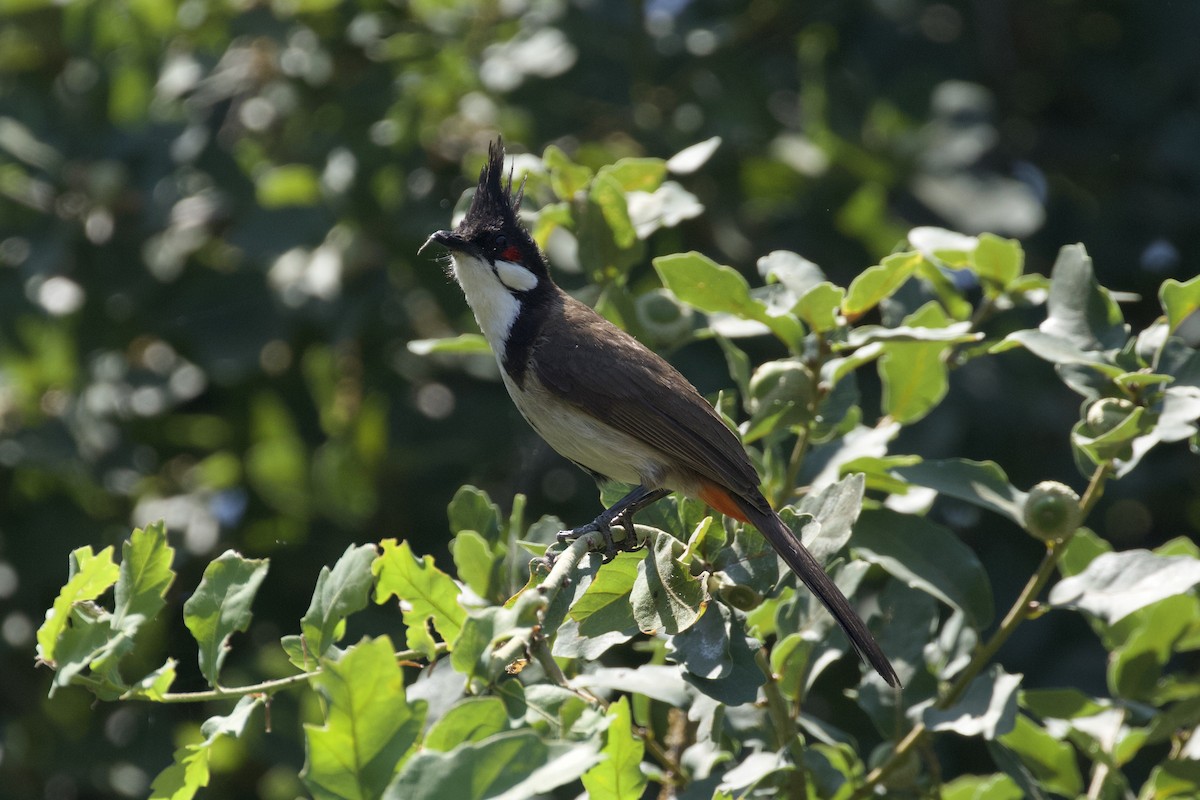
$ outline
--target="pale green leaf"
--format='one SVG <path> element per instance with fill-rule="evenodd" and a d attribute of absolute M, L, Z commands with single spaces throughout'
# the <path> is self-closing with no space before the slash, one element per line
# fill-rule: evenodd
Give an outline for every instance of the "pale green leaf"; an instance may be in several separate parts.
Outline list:
<path fill-rule="evenodd" d="M 1024 715 L 1018 715 L 1013 729 L 999 738 L 1000 744 L 1017 758 L 1038 782 L 1050 791 L 1069 797 L 1075 797 L 1083 790 L 1082 777 L 1079 770 L 1074 749 L 1070 744 L 1057 740 L 1044 729 Z"/>
<path fill-rule="evenodd" d="M 923 256 L 915 251 L 895 254 L 885 257 L 880 264 L 870 267 L 855 277 L 851 283 L 842 306 L 842 312 L 849 320 L 853 321 L 891 295 L 907 281 L 923 260 Z"/>
<path fill-rule="evenodd" d="M 308 610 L 301 621 L 301 631 L 305 639 L 306 650 L 310 657 L 321 658 L 338 639 L 336 631 L 348 616 L 368 606 L 373 579 L 372 566 L 377 551 L 373 545 L 366 544 L 359 546 L 350 545 L 332 569 L 326 566 L 321 569 Z"/>
<path fill-rule="evenodd" d="M 675 550 L 682 544 L 669 534 L 658 532 L 647 551 L 631 591 L 631 601 L 635 618 L 642 632 L 663 631 L 672 634 L 685 630 L 696 622 L 708 600 L 706 586 L 675 558 Z"/>
<path fill-rule="evenodd" d="M 798 300 L 793 310 L 812 330 L 823 333 L 835 330 L 840 324 L 839 312 L 845 296 L 845 290 L 827 281 L 822 281 L 805 292 Z"/>
<path fill-rule="evenodd" d="M 965 459 L 928 460 L 914 465 L 894 468 L 893 472 L 909 483 L 934 489 L 940 494 L 956 498 L 1003 515 L 1019 525 L 1023 525 L 1023 510 L 1026 494 L 1013 487 L 1001 467 L 992 461 L 977 462 Z"/>
<path fill-rule="evenodd" d="M 1013 731 L 1017 716 L 1017 693 L 1022 676 L 1005 673 L 999 665 L 992 665 L 988 670 L 975 678 L 962 696 L 951 706 L 945 709 L 929 707 L 923 712 L 922 721 L 931 731 L 951 731 L 967 737 L 980 736 L 989 741 Z"/>
<path fill-rule="evenodd" d="M 976 554 L 946 528 L 923 518 L 882 510 L 867 510 L 861 515 L 850 544 L 860 558 L 879 565 L 904 583 L 927 593 L 964 612 L 974 628 L 985 628 L 990 621 L 993 613 L 992 594 L 987 576 Z"/>
<path fill-rule="evenodd" d="M 234 632 L 245 631 L 249 626 L 252 616 L 250 608 L 256 593 L 267 573 L 268 563 L 266 559 L 246 559 L 234 551 L 227 551 L 208 565 L 200 585 L 184 606 L 185 624 L 199 645 L 199 662 L 201 671 L 210 686 L 217 686 L 221 667 L 227 652 L 228 641 Z"/>
<path fill-rule="evenodd" d="M 1159 300 L 1167 317 L 1170 331 L 1174 333 L 1186 319 L 1200 309 L 1200 275 L 1183 282 L 1172 279 L 1165 280 L 1159 289 Z"/>
<path fill-rule="evenodd" d="M 546 742 L 530 730 L 501 733 L 477 742 L 467 742 L 447 753 L 423 751 L 409 759 L 383 796 L 388 800 L 520 800 L 543 795 L 558 787 L 576 780 L 602 759 L 597 739 L 571 743 Z"/>
<path fill-rule="evenodd" d="M 460 487 L 456 492 L 447 509 L 447 514 L 451 532 L 457 534 L 465 530 L 474 531 L 491 543 L 499 539 L 502 527 L 500 508 L 490 498 L 486 492 L 469 485 Z"/>
<path fill-rule="evenodd" d="M 510 727 L 509 718 L 503 701 L 496 697 L 477 697 L 466 699 L 454 705 L 430 727 L 422 742 L 422 749 L 432 751 L 447 752 L 464 743 L 480 741 L 490 736 L 503 732 Z"/>
<path fill-rule="evenodd" d="M 1050 592 L 1049 601 L 1052 605 L 1084 611 L 1110 624 L 1114 624 L 1135 611 L 1169 597 L 1190 591 L 1200 580 L 1200 560 L 1190 556 L 1161 556 L 1146 550 L 1103 553 L 1095 557 L 1082 572 L 1059 582 Z"/>
<path fill-rule="evenodd" d="M 1021 275 L 1024 267 L 1024 252 L 1018 240 L 1002 238 L 990 233 L 983 233 L 979 237 L 972 259 L 976 273 L 987 284 L 1001 290 L 1006 288 Z"/>
<path fill-rule="evenodd" d="M 209 765 L 212 747 L 220 738 L 228 736 L 236 738 L 241 736 L 254 710 L 261 705 L 265 705 L 267 699 L 265 695 L 248 695 L 242 697 L 229 715 L 211 717 L 200 727 L 204 741 L 183 746 L 175 751 L 172 765 L 161 771 L 151 784 L 150 800 L 189 800 L 209 782 Z"/>

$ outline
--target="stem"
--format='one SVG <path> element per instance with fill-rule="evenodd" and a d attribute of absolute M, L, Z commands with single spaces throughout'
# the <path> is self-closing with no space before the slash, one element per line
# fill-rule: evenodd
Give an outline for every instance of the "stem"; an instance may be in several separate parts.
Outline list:
<path fill-rule="evenodd" d="M 951 705 L 959 698 L 1020 624 L 1026 620 L 1035 607 L 1034 602 L 1049 582 L 1071 536 L 1050 542 L 1040 565 L 1010 608 L 997 629 L 984 646 L 977 650 L 968 664 L 955 678 L 951 685 L 935 704 L 936 708 L 943 709 Z M 897 746 L 887 760 L 867 775 L 864 785 L 855 792 L 854 799 L 868 795 L 876 785 L 900 764 L 908 751 L 921 742 L 927 730 L 923 724 L 917 723 Z M 1086 519 L 1102 495 L 1104 485 L 1112 470 L 1112 463 L 1107 461 L 1097 467 L 1079 503 L 1082 519 Z"/>
<path fill-rule="evenodd" d="M 777 679 L 771 668 L 764 649 L 759 649 L 755 656 L 756 662 L 766 679 L 763 688 L 767 703 L 767 710 L 776 734 L 779 748 L 786 747 L 795 768 L 790 774 L 789 779 L 791 786 L 788 796 L 801 800 L 808 796 L 805 771 L 803 762 L 804 754 L 804 746 L 788 710 L 788 704 L 779 688 Z"/>
<path fill-rule="evenodd" d="M 167 692 L 158 697 L 137 693 L 128 693 L 119 698 L 125 700 L 146 701 L 172 704 L 205 702 L 239 698 L 248 695 L 262 694 L 269 695 L 292 686 L 304 683 L 321 674 L 322 669 L 318 668 L 311 671 L 250 685 L 238 687 L 217 687 L 208 691 L 186 692 Z M 423 652 L 416 650 L 406 650 L 395 653 L 396 661 L 412 661 L 424 656 Z M 76 676 L 72 682 L 78 685 L 99 687 L 100 683 L 85 676 Z M 449 649 L 447 643 L 437 643 L 435 651 L 438 657 L 447 653 Z"/>

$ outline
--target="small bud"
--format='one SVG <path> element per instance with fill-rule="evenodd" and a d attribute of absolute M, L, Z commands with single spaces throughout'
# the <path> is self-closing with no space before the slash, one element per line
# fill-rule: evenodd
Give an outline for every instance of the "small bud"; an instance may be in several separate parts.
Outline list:
<path fill-rule="evenodd" d="M 1028 532 L 1036 538 L 1046 542 L 1064 539 L 1075 531 L 1082 521 L 1079 497 L 1070 487 L 1055 481 L 1043 481 L 1035 486 L 1030 492 L 1024 504 L 1023 513 L 1024 524 Z"/>
<path fill-rule="evenodd" d="M 755 609 L 763 602 L 763 596 L 751 588 L 741 585 L 723 586 L 719 595 L 729 606 L 745 612 Z"/>
<path fill-rule="evenodd" d="M 635 306 L 638 320 L 641 325 L 656 341 L 670 343 L 682 340 L 692 329 L 692 310 L 678 301 L 673 294 L 664 289 L 656 289 L 645 293 L 637 298 Z"/>
<path fill-rule="evenodd" d="M 1133 411 L 1136 406 L 1131 402 L 1124 399 L 1107 397 L 1099 399 L 1090 406 L 1086 414 L 1086 423 L 1093 437 L 1098 437 L 1112 430 L 1121 424 Z"/>

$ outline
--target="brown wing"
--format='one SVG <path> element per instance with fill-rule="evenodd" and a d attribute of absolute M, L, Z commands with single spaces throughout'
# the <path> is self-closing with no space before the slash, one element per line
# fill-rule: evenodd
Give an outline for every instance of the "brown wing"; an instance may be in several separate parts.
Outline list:
<path fill-rule="evenodd" d="M 562 304 L 544 320 L 532 364 L 539 381 L 606 423 L 654 447 L 697 474 L 750 499 L 759 499 L 759 478 L 739 440 L 692 385 L 676 369 L 625 332 L 617 328 L 587 306 L 564 294 Z"/>

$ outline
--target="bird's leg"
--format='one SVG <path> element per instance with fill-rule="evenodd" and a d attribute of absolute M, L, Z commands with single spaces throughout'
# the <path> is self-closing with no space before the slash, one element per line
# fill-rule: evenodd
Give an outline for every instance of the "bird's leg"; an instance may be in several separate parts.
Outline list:
<path fill-rule="evenodd" d="M 557 537 L 559 542 L 563 543 L 574 540 L 587 533 L 598 532 L 603 536 L 605 544 L 604 559 L 606 563 L 615 557 L 619 549 L 630 551 L 637 549 L 635 530 L 633 524 L 633 515 L 644 508 L 669 494 L 667 489 L 649 489 L 639 485 L 604 511 L 591 522 L 568 531 L 561 531 Z M 612 537 L 612 527 L 614 523 L 624 527 L 626 534 L 620 549 Z"/>

